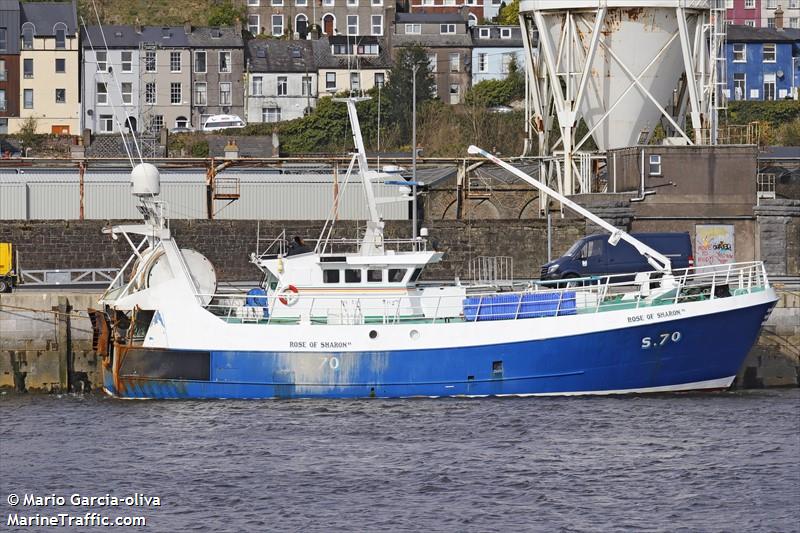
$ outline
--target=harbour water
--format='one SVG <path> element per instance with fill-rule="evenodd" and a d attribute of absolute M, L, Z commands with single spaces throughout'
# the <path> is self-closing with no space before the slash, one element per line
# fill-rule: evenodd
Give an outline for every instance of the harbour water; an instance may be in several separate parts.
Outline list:
<path fill-rule="evenodd" d="M 60 530 L 56 528 L 7 526 L 10 515 L 100 514 L 110 516 L 144 516 L 146 527 L 118 528 L 127 531 L 576 531 L 800 531 L 800 389 L 697 394 L 590 398 L 442 399 L 335 401 L 119 401 L 95 395 L 71 396 L 4 395 L 0 397 L 0 483 L 3 529 L 11 531 Z M 10 494 L 65 497 L 64 505 L 9 505 Z M 121 505 L 70 503 L 73 496 L 118 496 Z"/>

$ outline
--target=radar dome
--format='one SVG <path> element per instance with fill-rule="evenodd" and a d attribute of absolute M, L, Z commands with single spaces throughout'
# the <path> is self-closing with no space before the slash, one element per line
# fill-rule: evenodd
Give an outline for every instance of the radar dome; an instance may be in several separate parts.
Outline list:
<path fill-rule="evenodd" d="M 136 196 L 156 196 L 160 194 L 160 174 L 158 169 L 153 165 L 149 163 L 140 163 L 134 167 L 131 173 L 131 180 L 132 194 Z"/>

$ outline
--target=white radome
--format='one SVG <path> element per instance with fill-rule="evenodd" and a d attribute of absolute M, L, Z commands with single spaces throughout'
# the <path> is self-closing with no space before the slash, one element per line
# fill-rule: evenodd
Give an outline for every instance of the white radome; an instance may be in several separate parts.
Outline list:
<path fill-rule="evenodd" d="M 160 173 L 156 166 L 149 163 L 140 163 L 134 167 L 131 173 L 131 191 L 134 196 L 156 196 L 160 194 Z"/>

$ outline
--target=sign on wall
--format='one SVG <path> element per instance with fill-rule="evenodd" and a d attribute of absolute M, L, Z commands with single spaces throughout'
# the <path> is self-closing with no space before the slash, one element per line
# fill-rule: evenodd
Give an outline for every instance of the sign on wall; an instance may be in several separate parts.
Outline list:
<path fill-rule="evenodd" d="M 695 262 L 695 266 L 706 266 L 711 265 L 726 264 L 735 262 L 734 234 L 734 225 L 696 225 Z"/>

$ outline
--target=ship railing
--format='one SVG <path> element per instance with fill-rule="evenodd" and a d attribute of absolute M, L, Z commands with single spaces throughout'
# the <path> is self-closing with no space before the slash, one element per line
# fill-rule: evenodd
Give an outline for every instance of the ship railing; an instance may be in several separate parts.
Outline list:
<path fill-rule="evenodd" d="M 610 275 L 599 278 L 580 278 L 550 282 L 530 281 L 524 290 L 465 293 L 463 298 L 452 294 L 429 296 L 413 291 L 401 296 L 389 298 L 378 296 L 345 297 L 332 295 L 304 295 L 301 290 L 296 300 L 288 305 L 281 301 L 281 295 L 258 296 L 247 305 L 245 295 L 215 294 L 207 310 L 230 321 L 276 324 L 370 324 L 435 323 L 459 321 L 511 320 L 593 313 L 704 301 L 740 296 L 762 290 L 770 286 L 763 262 L 744 262 L 682 269 L 669 281 L 658 278 L 655 273 L 630 281 L 631 274 Z"/>
<path fill-rule="evenodd" d="M 388 239 L 384 238 L 376 239 L 371 242 L 355 238 L 332 238 L 326 239 L 324 256 L 358 253 L 362 245 L 371 244 L 376 248 L 381 248 L 398 252 L 427 252 L 428 241 L 420 236 L 416 238 L 398 238 Z M 286 255 L 292 251 L 293 240 L 288 239 L 285 231 L 270 241 L 259 240 L 258 243 L 263 242 L 268 243 L 262 251 L 257 243 L 258 252 L 253 255 L 254 258 L 262 260 Z M 309 250 L 316 250 L 320 239 L 301 239 Z"/>

